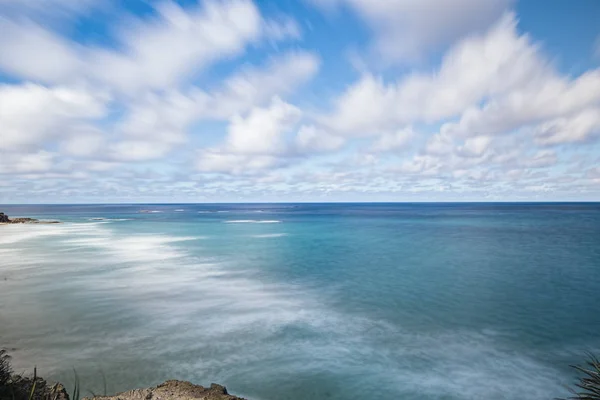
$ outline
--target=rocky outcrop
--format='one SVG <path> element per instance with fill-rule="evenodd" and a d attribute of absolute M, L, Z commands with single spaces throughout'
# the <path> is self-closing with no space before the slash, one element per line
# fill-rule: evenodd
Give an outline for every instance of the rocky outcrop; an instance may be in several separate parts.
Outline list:
<path fill-rule="evenodd" d="M 91 398 L 86 398 L 82 400 L 201 400 L 243 400 L 245 399 L 228 394 L 225 387 L 214 383 L 208 388 L 190 383 L 186 381 L 170 380 L 153 388 L 143 389 L 137 389 L 121 393 L 114 396 L 99 396 Z"/>
<path fill-rule="evenodd" d="M 7 215 L 2 212 L 0 212 L 0 224 L 22 224 L 26 223 L 45 224 L 50 224 L 59 223 L 59 221 L 41 221 L 33 218 L 29 218 L 21 217 L 10 219 Z"/>
<path fill-rule="evenodd" d="M 10 220 L 9 223 L 17 224 L 18 223 L 38 223 L 39 221 L 39 220 L 31 218 L 14 218 Z"/>

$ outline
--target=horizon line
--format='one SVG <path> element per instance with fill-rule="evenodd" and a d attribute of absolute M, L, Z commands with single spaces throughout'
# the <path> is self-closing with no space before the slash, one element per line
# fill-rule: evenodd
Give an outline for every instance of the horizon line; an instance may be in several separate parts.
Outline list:
<path fill-rule="evenodd" d="M 231 204 L 560 204 L 600 204 L 600 200 L 546 200 L 540 201 L 524 200 L 514 201 L 508 200 L 480 201 L 462 201 L 457 201 L 325 201 L 321 202 L 315 201 L 277 201 L 273 202 L 261 201 L 233 202 L 129 202 L 83 203 L 0 203 L 0 206 L 50 206 L 54 205 L 58 206 L 79 205 L 208 205 Z"/>

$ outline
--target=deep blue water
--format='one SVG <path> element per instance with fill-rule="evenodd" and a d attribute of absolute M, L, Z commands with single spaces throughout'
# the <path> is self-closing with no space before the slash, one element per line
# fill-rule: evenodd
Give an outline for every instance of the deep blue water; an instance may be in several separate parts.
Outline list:
<path fill-rule="evenodd" d="M 15 366 L 21 370 L 37 367 L 41 375 L 70 383 L 74 366 L 84 386 L 100 392 L 104 373 L 110 392 L 156 384 L 173 377 L 201 383 L 222 382 L 233 393 L 257 400 L 310 399 L 548 399 L 567 394 L 564 386 L 574 381 L 568 364 L 582 363 L 586 351 L 600 352 L 600 203 L 511 203 L 445 204 L 225 204 L 0 206 L 9 215 L 62 220 L 63 224 L 0 226 L 0 346 L 11 348 Z"/>

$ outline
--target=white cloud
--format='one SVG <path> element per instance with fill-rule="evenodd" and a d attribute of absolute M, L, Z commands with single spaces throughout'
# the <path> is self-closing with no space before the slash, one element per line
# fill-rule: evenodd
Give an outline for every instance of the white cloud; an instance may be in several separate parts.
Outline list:
<path fill-rule="evenodd" d="M 213 93 L 207 93 L 196 88 L 189 88 L 186 95 L 174 89 L 159 94 L 149 92 L 131 102 L 122 120 L 115 125 L 110 150 L 105 152 L 104 156 L 123 161 L 143 161 L 163 157 L 176 146 L 186 142 L 188 127 L 195 121 L 205 118 L 228 118 L 237 113 L 243 113 L 255 106 L 265 102 L 277 93 L 288 94 L 298 85 L 310 78 L 316 73 L 319 61 L 313 54 L 304 52 L 291 52 L 272 59 L 263 67 L 249 67 L 237 73 L 225 82 L 222 88 Z M 80 121 L 103 117 L 109 98 L 102 94 L 92 94 L 91 90 L 65 87 L 49 87 L 33 84 L 19 85 L 5 85 L 0 87 L 0 125 L 3 129 L 1 148 L 32 147 L 44 147 L 43 140 L 61 136 L 64 143 L 60 147 L 66 154 L 79 157 L 96 155 L 108 139 L 95 132 L 79 132 Z M 236 147 L 243 140 L 235 137 Z"/>
<path fill-rule="evenodd" d="M 490 147 L 492 143 L 493 138 L 489 136 L 474 136 L 476 137 L 471 137 L 465 140 L 464 144 L 458 148 L 458 152 L 462 155 L 468 157 L 478 157 L 483 155 Z"/>
<path fill-rule="evenodd" d="M 554 145 L 564 143 L 581 142 L 585 141 L 595 135 L 600 134 L 600 108 L 587 109 L 570 117 L 562 117 L 545 122 L 537 126 L 534 130 L 536 142 L 542 145 Z"/>
<path fill-rule="evenodd" d="M 286 163 L 283 156 L 290 150 L 285 135 L 291 131 L 298 122 L 302 114 L 299 109 L 275 97 L 269 106 L 264 108 L 256 107 L 250 110 L 245 116 L 236 115 L 231 118 L 228 128 L 225 142 L 222 147 L 203 150 L 198 153 L 197 167 L 200 171 L 211 172 L 239 173 L 279 166 Z"/>
<path fill-rule="evenodd" d="M 128 20 L 127 26 L 122 26 L 118 38 L 119 50 L 95 47 L 84 47 L 32 22 L 22 23 L 0 18 L 0 28 L 4 33 L 0 39 L 0 68 L 17 77 L 39 80 L 46 83 L 71 82 L 86 79 L 129 93 L 147 89 L 165 89 L 191 78 L 212 63 L 220 59 L 241 54 L 247 46 L 263 39 L 275 41 L 299 37 L 299 29 L 292 20 L 286 19 L 281 22 L 262 18 L 259 10 L 251 0 L 228 0 L 224 1 L 210 1 L 185 9 L 171 2 L 162 2 L 157 7 L 158 17 L 142 20 Z"/>
<path fill-rule="evenodd" d="M 428 155 L 415 155 L 412 159 L 404 161 L 401 165 L 397 168 L 399 172 L 403 173 L 412 174 L 416 174 L 421 175 L 425 177 L 438 175 L 443 165 L 440 159 L 434 156 Z"/>
<path fill-rule="evenodd" d="M 0 143 L 0 149 L 39 148 L 44 145 L 43 141 L 54 137 L 59 137 L 69 133 L 70 126 L 80 121 L 91 120 L 103 117 L 106 112 L 106 96 L 78 88 L 58 87 L 50 88 L 35 84 L 28 83 L 20 85 L 0 85 L 0 125 L 2 133 L 2 139 Z"/>
<path fill-rule="evenodd" d="M 512 2 L 512 0 L 456 0 L 451 2 L 435 0 L 311 0 L 315 3 L 326 6 L 330 6 L 346 3 L 365 19 L 376 34 L 374 50 L 387 61 L 399 61 L 414 60 L 422 57 L 425 52 L 438 49 L 453 42 L 457 39 L 475 31 L 484 30 L 500 16 Z"/>
<path fill-rule="evenodd" d="M 443 132 L 430 137 L 425 146 L 425 151 L 427 154 L 440 155 L 448 154 L 454 152 L 454 142 L 453 138 L 449 135 Z"/>
<path fill-rule="evenodd" d="M 193 86 L 185 88 L 181 84 L 194 77 L 204 68 L 217 60 L 239 55 L 249 46 L 265 40 L 272 42 L 301 38 L 301 29 L 292 18 L 284 16 L 274 19 L 263 18 L 255 4 L 249 0 L 211 0 L 184 8 L 170 1 L 158 3 L 156 16 L 140 19 L 129 15 L 128 25 L 119 20 L 116 39 L 119 50 L 81 45 L 41 25 L 44 21 L 39 2 L 32 1 L 4 10 L 8 18 L 0 17 L 0 27 L 5 35 L 0 36 L 0 69 L 11 76 L 45 83 L 50 86 L 30 83 L 0 86 L 0 121 L 3 133 L 0 148 L 28 151 L 45 148 L 55 141 L 62 157 L 88 157 L 106 160 L 133 162 L 146 161 L 164 157 L 176 147 L 186 142 L 189 128 L 196 121 L 203 119 L 230 119 L 233 115 L 249 113 L 247 117 L 236 117 L 232 120 L 227 151 L 248 152 L 281 150 L 277 131 L 287 120 L 277 120 L 277 113 L 300 113 L 297 109 L 281 101 L 264 113 L 258 108 L 276 95 L 287 95 L 318 72 L 319 57 L 304 51 L 292 51 L 271 58 L 261 67 L 246 66 L 238 70 L 227 80 L 211 92 Z M 93 122 L 108 115 L 109 107 L 114 105 L 124 108 L 123 116 L 107 125 L 94 127 Z M 112 103 L 107 95 L 94 93 L 91 87 L 102 87 L 128 96 L 116 96 L 117 103 Z M 68 10 L 74 13 L 96 5 L 90 2 Z M 69 8 L 59 0 L 54 0 L 56 9 Z M 18 15 L 28 15 L 34 19 L 22 19 Z M 261 163 L 254 160 L 248 162 L 258 167 Z M 267 138 L 262 137 L 264 133 L 272 134 Z"/>
<path fill-rule="evenodd" d="M 10 74 L 21 78 L 39 81 L 46 83 L 62 83 L 72 81 L 74 77 L 78 77 L 86 66 L 81 54 L 83 50 L 80 46 L 68 42 L 52 32 L 32 22 L 21 20 L 17 22 L 5 19 L 0 16 L 0 29 L 3 33 L 0 37 L 0 69 Z"/>
<path fill-rule="evenodd" d="M 16 16 L 24 16 L 32 18 L 65 17 L 84 13 L 88 12 L 97 7 L 110 1 L 90 0 L 79 0 L 75 1 L 71 0 L 0 0 L 0 14 Z"/>
<path fill-rule="evenodd" d="M 246 67 L 225 81 L 222 88 L 212 95 L 212 104 L 208 106 L 207 116 L 227 118 L 234 114 L 247 111 L 251 107 L 264 104 L 276 95 L 281 96 L 288 94 L 313 77 L 318 71 L 320 60 L 315 54 L 307 52 L 289 52 L 280 56 L 271 58 L 267 64 L 259 68 L 255 67 Z"/>
<path fill-rule="evenodd" d="M 260 125 L 260 117 L 272 122 L 271 115 L 262 115 L 259 107 L 271 100 L 273 96 L 289 94 L 300 84 L 311 78 L 317 71 L 319 60 L 314 54 L 303 52 L 290 52 L 270 60 L 267 64 L 260 67 L 248 67 L 228 78 L 220 88 L 211 93 L 192 87 L 184 93 L 176 90 L 163 91 L 161 94 L 149 93 L 132 103 L 124 117 L 116 126 L 116 132 L 126 140 L 134 140 L 136 144 L 116 145 L 112 154 L 120 160 L 142 160 L 162 157 L 176 146 L 186 142 L 188 129 L 194 122 L 206 119 L 227 120 L 233 118 L 231 128 L 229 150 L 239 152 L 245 140 L 250 141 L 255 150 L 263 146 L 275 146 L 275 137 L 263 138 L 263 135 L 271 135 L 276 127 L 259 126 L 253 127 L 245 127 L 241 125 Z M 271 108 L 264 113 L 285 112 L 289 110 Z M 143 152 L 138 141 L 150 142 Z M 247 122 L 240 115 L 252 111 Z M 274 104 L 283 105 L 283 101 L 277 100 Z M 254 132 L 240 134 L 241 130 Z M 128 152 L 136 156 L 127 156 Z"/>
<path fill-rule="evenodd" d="M 285 151 L 286 144 L 283 135 L 291 130 L 299 120 L 302 112 L 297 108 L 289 104 L 284 102 L 278 98 L 274 98 L 271 104 L 268 108 L 253 108 L 245 118 L 238 115 L 233 117 L 228 128 L 228 136 L 226 144 L 227 148 L 234 153 L 243 154 L 279 154 Z"/>
<path fill-rule="evenodd" d="M 378 138 L 373 144 L 371 148 L 373 151 L 380 152 L 394 151 L 398 150 L 405 149 L 415 137 L 416 135 L 412 127 L 411 126 L 389 133 L 385 133 Z"/>
<path fill-rule="evenodd" d="M 551 150 L 540 150 L 528 158 L 523 159 L 520 163 L 523 167 L 530 168 L 542 168 L 552 166 L 556 164 L 558 159 L 555 151 Z"/>
<path fill-rule="evenodd" d="M 188 77 L 219 58 L 240 53 L 246 45 L 260 38 L 262 21 L 259 11 L 252 2 L 244 0 L 232 0 L 225 2 L 206 2 L 203 7 L 196 7 L 190 10 L 184 10 L 176 4 L 168 2 L 161 4 L 158 9 L 161 18 L 155 20 L 140 22 L 131 29 L 125 30 L 121 38 L 125 51 L 121 53 L 110 50 L 96 50 L 91 54 L 89 67 L 93 76 L 113 86 L 126 90 L 137 90 L 141 88 L 166 88 Z"/>
<path fill-rule="evenodd" d="M 489 100 L 481 107 L 472 107 L 464 111 L 458 123 L 449 123 L 442 127 L 442 131 L 458 136 L 476 135 L 481 133 L 492 134 L 506 133 L 523 126 L 569 115 L 600 104 L 600 70 L 589 71 L 575 79 L 571 79 L 553 74 L 546 74 L 533 78 L 536 71 L 531 70 L 532 79 L 524 82 L 507 93 Z M 592 110 L 587 114 L 593 114 Z"/>
<path fill-rule="evenodd" d="M 106 143 L 106 135 L 97 129 L 89 126 L 74 127 L 70 136 L 61 142 L 61 150 L 68 155 L 79 157 L 87 157 L 97 155 L 104 147 Z"/>
<path fill-rule="evenodd" d="M 395 94 L 393 89 L 385 88 L 382 81 L 368 75 L 353 85 L 339 98 L 335 101 L 335 110 L 333 115 L 323 117 L 322 122 L 327 126 L 336 131 L 343 133 L 348 133 L 359 136 L 372 135 L 382 130 L 386 130 L 388 126 L 394 123 L 395 116 L 393 114 L 392 105 L 394 101 Z"/>
<path fill-rule="evenodd" d="M 55 156 L 55 154 L 47 151 L 41 150 L 34 153 L 29 153 L 25 154 L 10 152 L 4 152 L 0 150 L 0 174 L 22 174 L 40 172 L 44 172 L 48 170 L 52 167 Z"/>
<path fill-rule="evenodd" d="M 500 184 L 508 180 L 513 181 L 515 177 L 524 180 L 534 178 L 533 169 L 546 169 L 555 166 L 558 161 L 558 156 L 555 151 L 545 150 L 536 150 L 529 142 L 515 136 L 477 136 L 465 138 L 457 138 L 442 132 L 431 137 L 422 151 L 411 159 L 404 162 L 401 171 L 422 176 L 443 178 L 452 177 L 456 184 L 474 180 Z"/>
<path fill-rule="evenodd" d="M 538 58 L 536 48 L 527 36 L 519 36 L 516 30 L 516 21 L 512 14 L 507 14 L 484 35 L 466 38 L 455 45 L 447 52 L 438 71 L 434 73 L 413 73 L 394 83 L 386 84 L 382 79 L 369 75 L 362 76 L 361 80 L 349 87 L 347 91 L 335 100 L 333 115 L 323 117 L 324 122 L 334 129 L 356 135 L 366 135 L 397 128 L 398 124 L 413 123 L 417 121 L 433 122 L 456 115 L 468 107 L 476 104 L 486 97 L 502 94 L 527 83 L 541 80 L 550 73 L 548 65 Z"/>
<path fill-rule="evenodd" d="M 210 149 L 199 153 L 196 165 L 198 170 L 203 172 L 222 173 L 237 175 L 245 174 L 257 171 L 264 170 L 284 165 L 285 161 L 277 157 L 272 156 L 254 155 L 243 155 L 232 153 L 228 153 L 218 150 L 212 150 Z"/>
<path fill-rule="evenodd" d="M 207 101 L 207 95 L 200 90 L 192 90 L 188 96 L 176 91 L 166 91 L 161 94 L 149 93 L 131 104 L 126 114 L 116 127 L 116 131 L 123 136 L 130 139 L 157 141 L 174 144 L 184 143 L 187 134 L 186 129 L 193 121 L 202 116 Z"/>
<path fill-rule="evenodd" d="M 339 136 L 333 135 L 323 130 L 311 125 L 309 126 L 303 125 L 299 130 L 295 139 L 296 148 L 301 152 L 326 152 L 340 149 L 345 144 L 345 139 Z"/>
<path fill-rule="evenodd" d="M 279 21 L 271 20 L 266 20 L 262 28 L 263 33 L 266 38 L 273 44 L 278 41 L 281 41 L 288 38 L 300 39 L 302 34 L 299 26 L 295 20 L 289 17 L 286 17 Z"/>
<path fill-rule="evenodd" d="M 402 162 L 399 172 L 426 178 L 445 178 L 451 175 L 457 184 L 476 179 L 491 183 L 494 176 L 500 183 L 513 178 L 501 171 L 512 170 L 512 177 L 519 173 L 522 180 L 542 179 L 531 174 L 532 170 L 546 170 L 555 166 L 561 161 L 556 151 L 536 150 L 536 145 L 557 145 L 565 143 L 585 143 L 597 137 L 600 125 L 600 71 L 592 70 L 574 78 L 560 74 L 528 36 L 517 33 L 515 16 L 507 14 L 485 34 L 469 37 L 456 44 L 446 53 L 438 70 L 431 74 L 413 73 L 395 82 L 388 83 L 372 75 L 365 75 L 334 101 L 334 114 L 322 116 L 320 121 L 334 131 L 350 137 L 381 135 L 381 132 L 395 132 L 398 126 L 414 123 L 442 124 L 438 133 L 431 136 L 419 153 Z M 375 143 L 382 149 L 393 146 L 395 138 L 388 133 L 379 137 Z M 399 146 L 406 142 L 399 136 Z M 458 121 L 442 122 L 459 117 Z"/>
<path fill-rule="evenodd" d="M 162 157 L 166 155 L 171 148 L 171 146 L 159 141 L 137 140 L 126 140 L 111 144 L 108 154 L 114 159 L 120 161 L 144 161 Z"/>

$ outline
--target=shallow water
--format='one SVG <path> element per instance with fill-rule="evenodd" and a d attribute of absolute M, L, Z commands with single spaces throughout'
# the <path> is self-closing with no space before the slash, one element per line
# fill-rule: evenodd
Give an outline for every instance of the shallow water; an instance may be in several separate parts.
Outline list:
<path fill-rule="evenodd" d="M 252 399 L 351 399 L 355 398 L 444 399 L 548 399 L 567 394 L 564 385 L 573 382 L 569 364 L 582 362 L 586 351 L 600 352 L 600 204 L 301 204 L 177 205 L 1 206 L 6 214 L 64 220 L 62 225 L 10 225 L 0 227 L 0 345 L 11 349 L 17 371 L 34 369 L 47 378 L 72 383 L 74 367 L 84 387 L 102 393 L 104 374 L 109 392 L 156 384 L 170 378 L 225 384 L 231 392 Z"/>

